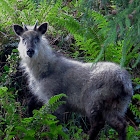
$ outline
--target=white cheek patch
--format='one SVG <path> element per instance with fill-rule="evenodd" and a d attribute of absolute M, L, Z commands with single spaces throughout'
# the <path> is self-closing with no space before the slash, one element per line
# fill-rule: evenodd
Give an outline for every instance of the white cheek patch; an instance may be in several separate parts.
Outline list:
<path fill-rule="evenodd" d="M 18 44 L 18 48 L 20 55 L 20 57 L 23 58 L 27 57 L 26 48 L 26 47 L 20 40 L 19 46 Z"/>
<path fill-rule="evenodd" d="M 26 45 L 23 44 L 21 40 L 18 46 L 18 50 L 20 54 L 20 56 L 22 59 L 26 59 L 30 57 L 27 55 L 27 49 Z M 36 58 L 38 56 L 38 52 L 37 47 L 36 45 L 34 49 L 35 52 L 32 58 Z"/>

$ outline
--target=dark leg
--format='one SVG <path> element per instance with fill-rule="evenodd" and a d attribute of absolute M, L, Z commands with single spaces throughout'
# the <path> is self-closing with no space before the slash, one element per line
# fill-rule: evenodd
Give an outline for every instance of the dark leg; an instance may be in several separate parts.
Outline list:
<path fill-rule="evenodd" d="M 118 132 L 119 136 L 119 140 L 126 140 L 126 122 L 124 118 L 119 116 L 115 114 L 116 115 L 110 115 L 107 119 L 108 124 Z"/>
<path fill-rule="evenodd" d="M 64 105 L 60 105 L 58 109 L 52 114 L 55 115 L 59 121 L 59 123 L 63 123 L 65 119 L 63 118 L 65 118 L 65 114 L 66 110 Z"/>
<path fill-rule="evenodd" d="M 33 115 L 33 110 L 36 109 L 40 109 L 43 105 L 43 103 L 42 102 L 38 100 L 36 96 L 32 95 L 32 96 L 29 102 L 28 103 L 28 109 L 29 117 L 32 117 Z"/>
<path fill-rule="evenodd" d="M 101 115 L 97 115 L 97 116 L 93 118 L 94 117 L 90 118 L 90 122 L 91 126 L 89 133 L 89 140 L 95 140 L 100 130 L 104 127 L 105 123 Z"/>

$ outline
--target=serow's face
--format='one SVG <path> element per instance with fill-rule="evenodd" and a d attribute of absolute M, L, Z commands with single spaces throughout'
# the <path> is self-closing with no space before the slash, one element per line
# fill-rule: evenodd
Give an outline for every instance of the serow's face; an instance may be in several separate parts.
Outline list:
<path fill-rule="evenodd" d="M 32 58 L 33 56 L 37 54 L 40 41 L 40 34 L 37 33 L 39 32 L 33 31 L 28 31 L 24 32 L 20 38 L 20 43 L 21 47 L 24 47 L 21 49 L 25 51 L 21 53 L 27 53 L 25 55 L 28 57 Z M 20 52 L 20 47 L 19 50 Z"/>
<path fill-rule="evenodd" d="M 14 30 L 17 36 L 18 35 L 20 37 L 20 41 L 18 49 L 20 53 L 20 56 L 26 58 L 28 57 L 29 58 L 35 57 L 38 53 L 38 50 L 40 46 L 40 43 L 41 37 L 47 30 L 48 23 L 45 23 L 41 24 L 37 29 L 37 23 L 36 23 L 33 29 L 34 30 L 28 30 L 28 29 L 24 23 L 24 25 L 23 29 L 20 25 L 14 25 Z"/>

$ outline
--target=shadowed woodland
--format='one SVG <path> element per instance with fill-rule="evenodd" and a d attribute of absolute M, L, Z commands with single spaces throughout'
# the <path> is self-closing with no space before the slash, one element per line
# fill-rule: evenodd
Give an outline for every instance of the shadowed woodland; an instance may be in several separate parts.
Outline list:
<path fill-rule="evenodd" d="M 19 68 L 19 62 L 20 60 L 17 48 L 19 39 L 14 33 L 13 28 L 13 24 L 17 24 L 22 25 L 23 21 L 27 25 L 34 25 L 34 24 L 38 18 L 38 25 L 44 22 L 49 22 L 49 27 L 47 32 L 45 35 L 49 42 L 52 48 L 62 55 L 72 59 L 84 62 L 91 62 L 95 63 L 99 61 L 108 61 L 117 63 L 123 68 L 125 68 L 131 75 L 132 82 L 134 91 L 134 95 L 125 116 L 128 124 L 127 131 L 127 140 L 138 140 L 140 137 L 140 17 L 139 19 L 140 11 L 140 0 L 118 0 L 114 1 L 108 0 L 56 0 L 1 0 L 0 3 L 0 139 L 9 140 L 35 140 L 42 139 L 40 140 L 53 139 L 51 140 L 60 139 L 83 140 L 89 139 L 88 132 L 90 128 L 88 119 L 84 116 L 78 114 L 66 112 L 63 123 L 58 123 L 59 121 L 56 116 L 51 114 L 61 105 L 66 103 L 62 99 L 64 97 L 68 98 L 64 93 L 53 97 L 49 100 L 49 104 L 43 106 L 42 102 L 38 101 L 36 97 L 29 91 L 27 78 L 22 69 Z M 116 131 L 106 124 L 99 134 L 97 139 L 102 140 L 118 140 L 118 134 Z"/>

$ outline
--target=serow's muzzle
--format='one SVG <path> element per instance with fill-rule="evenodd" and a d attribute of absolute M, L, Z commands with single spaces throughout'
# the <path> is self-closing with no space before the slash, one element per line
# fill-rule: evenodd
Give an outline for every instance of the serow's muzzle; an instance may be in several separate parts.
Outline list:
<path fill-rule="evenodd" d="M 27 55 L 31 58 L 34 54 L 34 50 L 32 49 L 28 49 L 27 51 Z"/>

